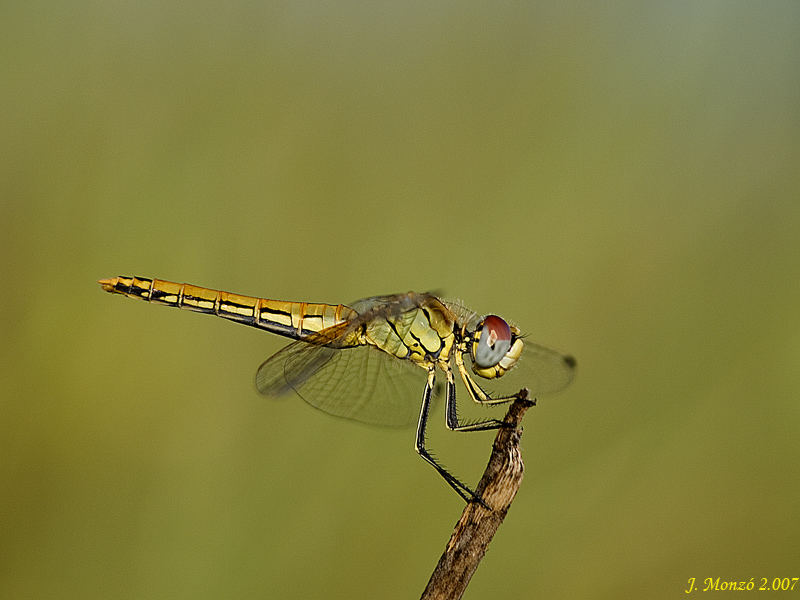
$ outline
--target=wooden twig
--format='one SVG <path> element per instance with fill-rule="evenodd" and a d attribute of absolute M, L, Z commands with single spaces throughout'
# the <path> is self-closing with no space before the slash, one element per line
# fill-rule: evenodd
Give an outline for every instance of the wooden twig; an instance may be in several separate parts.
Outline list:
<path fill-rule="evenodd" d="M 528 389 L 523 389 L 517 394 L 504 419 L 506 426 L 498 430 L 487 467 L 475 491 L 489 508 L 476 501 L 468 503 L 422 595 L 422 600 L 457 600 L 461 597 L 495 533 L 503 521 L 521 483 L 524 469 L 519 446 L 522 431 L 521 420 L 527 409 L 536 403 L 528 399 Z"/>

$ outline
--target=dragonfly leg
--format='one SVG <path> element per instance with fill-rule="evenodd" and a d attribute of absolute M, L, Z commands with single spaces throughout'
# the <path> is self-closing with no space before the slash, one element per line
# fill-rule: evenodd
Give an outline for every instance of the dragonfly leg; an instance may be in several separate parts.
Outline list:
<path fill-rule="evenodd" d="M 453 372 L 449 365 L 446 365 L 445 372 L 447 377 L 446 388 L 446 425 L 450 430 L 464 432 L 492 430 L 500 428 L 504 426 L 504 422 L 497 419 L 492 419 L 468 423 L 460 423 L 458 419 L 456 397 L 455 380 Z"/>
<path fill-rule="evenodd" d="M 505 396 L 493 398 L 478 385 L 467 372 L 461 352 L 455 352 L 455 361 L 461 377 L 470 396 L 477 404 L 490 405 L 506 403 L 515 399 L 516 395 Z"/>
<path fill-rule="evenodd" d="M 471 489 L 450 473 L 436 461 L 426 448 L 425 443 L 425 434 L 435 376 L 435 372 L 432 366 L 428 372 L 428 378 L 423 395 L 422 403 L 417 430 L 415 448 L 418 454 L 432 466 L 433 466 L 442 477 L 465 501 L 469 502 L 475 500 L 483 504 L 479 496 Z"/>

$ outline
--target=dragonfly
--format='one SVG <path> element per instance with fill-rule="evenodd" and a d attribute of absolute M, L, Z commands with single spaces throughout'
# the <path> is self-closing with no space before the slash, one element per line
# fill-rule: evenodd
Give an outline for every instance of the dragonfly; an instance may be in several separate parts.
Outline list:
<path fill-rule="evenodd" d="M 295 340 L 265 360 L 258 368 L 255 380 L 259 393 L 277 398 L 294 392 L 313 407 L 333 415 L 374 425 L 401 426 L 416 423 L 415 451 L 466 501 L 481 501 L 474 491 L 442 466 L 426 446 L 426 430 L 438 372 L 444 375 L 445 424 L 448 429 L 461 432 L 486 431 L 504 426 L 500 419 L 488 419 L 466 422 L 459 418 L 456 396 L 456 371 L 470 399 L 481 405 L 494 405 L 511 401 L 516 395 L 488 389 L 502 378 L 519 389 L 526 386 L 533 395 L 556 392 L 567 386 L 573 378 L 577 363 L 572 356 L 529 342 L 518 328 L 497 315 L 479 315 L 457 301 L 443 299 L 434 294 L 412 292 L 363 298 L 348 305 L 275 300 L 241 295 L 188 284 L 135 276 L 118 276 L 97 281 L 105 291 L 151 302 L 213 315 L 277 334 Z M 478 384 L 473 375 L 482 379 Z"/>

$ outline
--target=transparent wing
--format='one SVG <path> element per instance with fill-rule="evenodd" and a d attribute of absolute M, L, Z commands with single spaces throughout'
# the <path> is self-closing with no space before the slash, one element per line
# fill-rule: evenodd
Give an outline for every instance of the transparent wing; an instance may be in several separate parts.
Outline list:
<path fill-rule="evenodd" d="M 576 369 L 575 359 L 571 356 L 531 342 L 525 338 L 523 353 L 517 364 L 501 378 L 489 381 L 473 375 L 475 382 L 495 396 L 512 394 L 524 387 L 529 389 L 531 396 L 535 397 L 539 395 L 551 394 L 562 390 L 571 382 L 574 377 Z"/>
<path fill-rule="evenodd" d="M 562 390 L 573 380 L 576 370 L 576 362 L 574 357 L 540 345 L 524 340 L 525 347 L 519 362 L 503 379 L 507 377 L 516 385 L 519 381 L 530 390 L 532 395 L 554 393 Z"/>
<path fill-rule="evenodd" d="M 560 352 L 534 343 L 523 335 L 524 350 L 516 366 L 499 379 L 489 381 L 473 375 L 474 380 L 485 390 L 495 397 L 513 394 L 524 387 L 528 388 L 532 396 L 555 393 L 565 388 L 575 376 L 576 362 L 572 356 Z M 458 299 L 442 300 L 455 316 L 457 321 L 472 331 L 483 317 L 467 307 Z M 467 362 L 471 368 L 470 352 L 466 352 Z"/>
<path fill-rule="evenodd" d="M 287 346 L 265 361 L 259 368 L 256 375 L 256 385 L 260 393 L 271 396 L 280 396 L 293 391 L 311 405 L 329 414 L 370 424 L 390 426 L 406 426 L 416 421 L 426 378 L 424 370 L 407 361 L 401 360 L 368 346 L 338 349 L 311 345 L 301 340 Z"/>
<path fill-rule="evenodd" d="M 404 426 L 413 423 L 417 418 L 426 376 L 424 370 L 410 362 L 397 358 L 370 346 L 350 346 L 348 340 L 353 332 L 373 318 L 395 315 L 408 309 L 408 302 L 400 302 L 401 295 L 369 298 L 355 302 L 351 305 L 362 314 L 351 321 L 322 331 L 306 339 L 293 342 L 266 360 L 259 368 L 256 375 L 256 386 L 260 393 L 270 396 L 281 396 L 293 391 L 313 406 L 329 414 L 371 424 L 391 426 Z"/>

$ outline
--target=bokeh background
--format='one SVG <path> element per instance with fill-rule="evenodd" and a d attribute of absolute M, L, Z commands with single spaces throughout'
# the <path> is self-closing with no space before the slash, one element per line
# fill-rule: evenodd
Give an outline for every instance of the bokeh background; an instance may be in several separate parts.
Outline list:
<path fill-rule="evenodd" d="M 284 341 L 254 329 L 104 294 L 94 280 L 123 273 L 160 277 L 253 295 L 338 303 L 381 293 L 435 289 L 465 300 L 477 311 L 506 315 L 540 342 L 574 353 L 580 372 L 572 387 L 528 413 L 523 444 L 527 479 L 465 598 L 676 598 L 691 577 L 737 580 L 800 576 L 799 392 L 800 388 L 800 6 L 796 2 L 563 3 L 79 2 L 19 2 L 0 5 L 0 191 L 2 302 L 0 450 L 0 595 L 4 598 L 411 598 L 419 596 L 461 510 L 461 500 L 413 453 L 413 431 L 371 428 L 328 417 L 299 400 L 269 401 L 252 387 L 255 367 Z M 453 471 L 475 483 L 489 454 L 492 435 L 446 433 L 440 408 L 432 419 L 430 444 Z"/>

